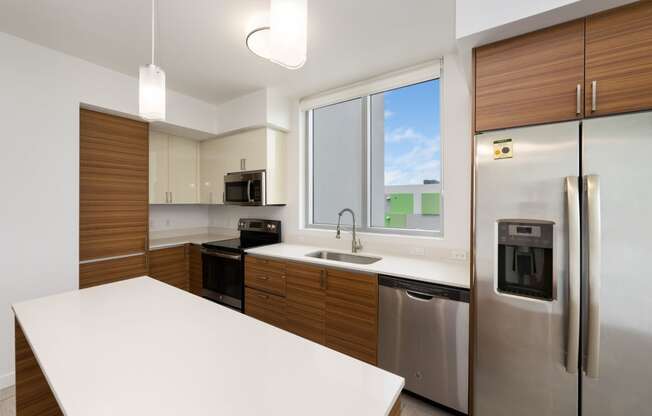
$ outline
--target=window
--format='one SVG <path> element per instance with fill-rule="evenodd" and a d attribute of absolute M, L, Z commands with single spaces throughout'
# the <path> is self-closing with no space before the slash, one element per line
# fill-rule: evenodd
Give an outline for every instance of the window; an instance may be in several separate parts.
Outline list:
<path fill-rule="evenodd" d="M 308 153 L 308 186 L 307 223 L 308 227 L 331 228 L 338 222 L 337 213 L 344 208 L 350 208 L 355 212 L 357 224 L 363 231 L 432 235 L 441 234 L 442 203 L 440 121 L 440 82 L 438 78 L 371 94 L 312 109 L 307 111 Z M 342 217 L 342 224 L 351 225 L 350 215 Z"/>

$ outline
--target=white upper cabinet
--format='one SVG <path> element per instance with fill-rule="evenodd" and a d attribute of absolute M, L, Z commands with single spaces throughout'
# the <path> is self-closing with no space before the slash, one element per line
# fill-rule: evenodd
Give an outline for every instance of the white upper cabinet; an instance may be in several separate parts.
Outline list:
<path fill-rule="evenodd" d="M 199 143 L 194 140 L 185 138 L 170 136 L 170 163 L 170 176 L 169 183 L 171 203 L 186 204 L 199 203 Z"/>
<path fill-rule="evenodd" d="M 150 133 L 149 200 L 150 204 L 188 204 L 199 203 L 199 142 L 190 139 L 168 135 L 156 132 Z"/>
<path fill-rule="evenodd" d="M 285 133 L 270 128 L 261 128 L 201 142 L 200 149 L 200 176 L 201 180 L 200 199 L 202 204 L 223 204 L 224 175 L 233 172 L 260 170 L 266 170 L 267 195 L 266 200 L 269 205 L 286 204 L 285 183 Z"/>
<path fill-rule="evenodd" d="M 168 136 L 157 132 L 150 132 L 149 141 L 149 204 L 162 204 L 168 202 L 169 164 Z"/>

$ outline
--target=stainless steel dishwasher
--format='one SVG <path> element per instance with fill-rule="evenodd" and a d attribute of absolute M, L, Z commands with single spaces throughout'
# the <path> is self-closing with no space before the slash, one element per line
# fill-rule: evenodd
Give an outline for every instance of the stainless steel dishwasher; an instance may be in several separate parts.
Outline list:
<path fill-rule="evenodd" d="M 469 290 L 461 289 L 380 275 L 379 280 L 379 342 L 378 363 L 380 367 L 405 378 L 405 389 L 460 412 L 468 413 Z"/>

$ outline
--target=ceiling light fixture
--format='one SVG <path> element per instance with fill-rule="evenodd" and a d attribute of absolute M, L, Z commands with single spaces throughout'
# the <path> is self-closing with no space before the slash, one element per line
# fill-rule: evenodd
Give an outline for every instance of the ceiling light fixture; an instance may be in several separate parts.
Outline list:
<path fill-rule="evenodd" d="M 151 55 L 151 64 L 140 66 L 139 73 L 139 113 L 141 117 L 149 121 L 164 121 L 166 117 L 166 99 L 165 72 L 159 67 L 155 65 L 156 14 L 156 0 L 152 0 L 152 32 Z"/>
<path fill-rule="evenodd" d="M 263 25 L 256 27 L 248 33 L 246 40 L 247 47 L 255 54 L 289 69 L 299 69 L 305 64 L 307 57 L 307 0 L 270 0 L 269 25 Z"/>

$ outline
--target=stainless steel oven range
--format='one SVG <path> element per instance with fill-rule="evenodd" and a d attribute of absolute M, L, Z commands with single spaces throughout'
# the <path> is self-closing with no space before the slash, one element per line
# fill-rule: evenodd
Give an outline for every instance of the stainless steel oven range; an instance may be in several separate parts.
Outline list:
<path fill-rule="evenodd" d="M 281 242 L 281 222 L 273 220 L 251 219 L 240 219 L 238 226 L 240 233 L 240 238 L 217 241 L 202 244 L 203 286 L 201 296 L 242 312 L 244 303 L 244 249 Z"/>

